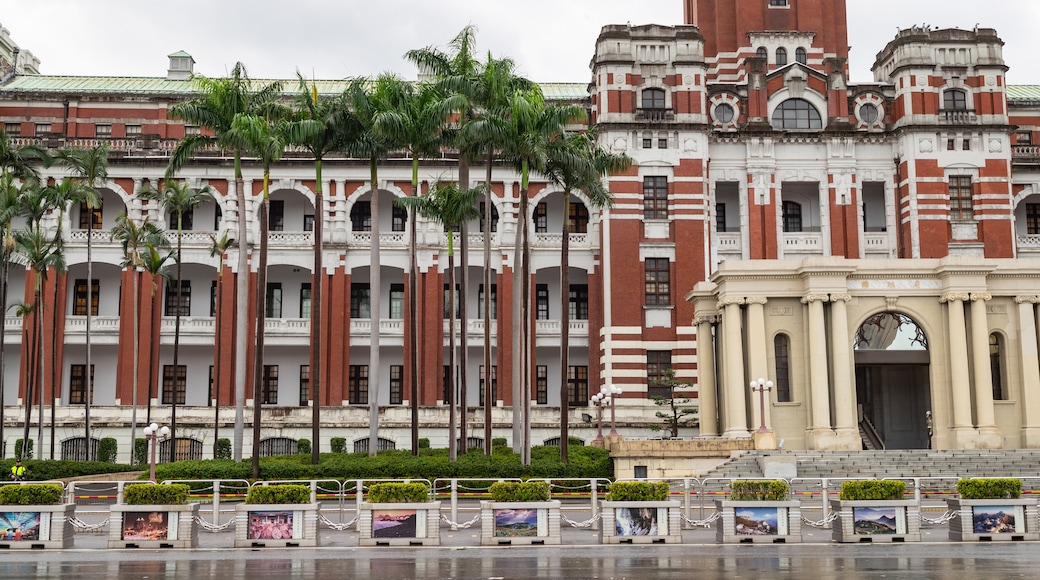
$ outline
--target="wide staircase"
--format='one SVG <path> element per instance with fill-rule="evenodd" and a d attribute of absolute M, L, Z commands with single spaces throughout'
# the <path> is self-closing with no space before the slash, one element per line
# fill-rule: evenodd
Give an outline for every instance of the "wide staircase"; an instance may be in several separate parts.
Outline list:
<path fill-rule="evenodd" d="M 796 459 L 798 478 L 885 478 L 942 477 L 947 478 L 970 477 L 1040 477 L 1040 450 L 874 450 L 852 451 L 754 451 L 731 460 L 708 472 L 700 474 L 700 478 L 762 478 L 763 474 L 759 461 L 761 456 L 780 456 Z"/>

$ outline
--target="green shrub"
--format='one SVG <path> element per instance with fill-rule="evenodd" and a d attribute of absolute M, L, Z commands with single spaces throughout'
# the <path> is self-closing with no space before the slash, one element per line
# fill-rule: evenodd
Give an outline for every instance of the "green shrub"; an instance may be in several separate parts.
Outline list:
<path fill-rule="evenodd" d="M 23 439 L 19 438 L 15 442 L 15 457 L 22 459 L 29 459 L 33 458 L 33 440 L 30 438 L 25 446 L 25 451 L 23 455 Z"/>
<path fill-rule="evenodd" d="M 963 499 L 1016 499 L 1020 497 L 1022 488 L 1021 480 L 1017 478 L 967 478 L 958 480 L 957 491 Z"/>
<path fill-rule="evenodd" d="M 503 437 L 492 438 L 492 447 L 508 447 L 507 439 Z"/>
<path fill-rule="evenodd" d="M 369 487 L 368 498 L 370 503 L 424 503 L 430 500 L 430 489 L 428 485 L 420 482 L 410 483 L 387 482 L 373 484 Z"/>
<path fill-rule="evenodd" d="M 135 465 L 145 465 L 149 463 L 148 448 L 148 441 L 144 438 L 136 438 L 134 445 L 134 456 L 132 462 Z"/>
<path fill-rule="evenodd" d="M 735 501 L 783 501 L 788 499 L 789 489 L 787 482 L 781 479 L 772 480 L 733 480 L 730 485 L 730 500 Z"/>
<path fill-rule="evenodd" d="M 491 485 L 489 489 L 493 501 L 500 502 L 541 502 L 550 500 L 550 488 L 548 482 L 540 481 L 526 481 L 524 482 L 496 482 Z"/>
<path fill-rule="evenodd" d="M 668 483 L 664 482 L 614 482 L 608 486 L 605 499 L 609 501 L 664 501 L 668 499 L 670 491 Z"/>
<path fill-rule="evenodd" d="M 247 493 L 246 504 L 306 504 L 311 502 L 311 492 L 308 486 L 292 484 L 278 484 L 276 485 L 259 485 L 251 487 Z"/>
<path fill-rule="evenodd" d="M 864 500 L 902 500 L 906 486 L 904 482 L 892 480 L 856 480 L 843 482 L 839 496 L 841 500 L 847 501 Z"/>
<path fill-rule="evenodd" d="M 222 459 L 229 460 L 232 456 L 232 445 L 230 439 L 226 438 L 218 438 L 217 443 L 216 455 L 215 459 Z"/>
<path fill-rule="evenodd" d="M 302 438 L 297 441 L 297 453 L 301 454 L 310 455 L 312 452 L 311 441 L 306 438 Z"/>
<path fill-rule="evenodd" d="M 126 486 L 124 490 L 124 503 L 131 505 L 182 505 L 187 503 L 189 486 L 185 484 L 163 484 L 139 483 Z"/>
<path fill-rule="evenodd" d="M 419 448 L 422 449 L 430 449 L 431 447 L 430 440 L 427 438 L 420 438 L 419 441 Z"/>
<path fill-rule="evenodd" d="M 55 484 L 22 484 L 18 485 L 8 485 L 0 486 L 0 504 L 7 505 L 54 505 L 63 503 L 63 489 L 61 485 Z"/>
<path fill-rule="evenodd" d="M 346 439 L 342 437 L 334 437 L 330 439 L 330 448 L 333 453 L 341 453 L 345 452 L 346 448 Z"/>
<path fill-rule="evenodd" d="M 97 460 L 106 463 L 115 463 L 117 459 L 118 448 L 118 444 L 115 438 L 105 437 L 100 440 L 99 443 L 97 453 Z"/>

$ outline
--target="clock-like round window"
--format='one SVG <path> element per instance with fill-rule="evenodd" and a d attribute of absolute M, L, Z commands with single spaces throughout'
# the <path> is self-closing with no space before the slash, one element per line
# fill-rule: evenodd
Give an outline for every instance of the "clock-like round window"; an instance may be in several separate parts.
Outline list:
<path fill-rule="evenodd" d="M 717 123 L 726 124 L 733 122 L 735 115 L 735 110 L 731 105 L 723 103 L 716 106 L 714 110 L 714 116 Z"/>
<path fill-rule="evenodd" d="M 867 124 L 874 124 L 879 119 L 879 111 L 876 105 L 867 103 L 860 106 L 859 111 L 859 115 L 862 121 Z"/>

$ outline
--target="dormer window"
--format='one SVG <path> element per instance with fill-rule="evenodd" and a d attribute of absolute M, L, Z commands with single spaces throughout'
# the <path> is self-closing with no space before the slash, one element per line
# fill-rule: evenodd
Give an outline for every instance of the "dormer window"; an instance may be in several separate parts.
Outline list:
<path fill-rule="evenodd" d="M 804 48 L 798 47 L 795 52 L 795 58 L 796 62 L 805 65 L 807 64 L 807 53 Z"/>
<path fill-rule="evenodd" d="M 195 62 L 191 55 L 183 51 L 181 51 L 168 55 L 169 61 L 167 80 L 187 80 L 193 73 L 193 66 Z"/>
<path fill-rule="evenodd" d="M 786 49 L 782 47 L 776 49 L 776 66 L 781 67 L 787 65 L 788 61 L 788 57 Z"/>

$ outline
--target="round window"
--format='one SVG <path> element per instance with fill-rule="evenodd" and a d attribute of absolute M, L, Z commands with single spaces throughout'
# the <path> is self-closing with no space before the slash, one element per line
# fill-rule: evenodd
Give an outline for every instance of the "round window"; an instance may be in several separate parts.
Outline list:
<path fill-rule="evenodd" d="M 727 124 L 733 122 L 735 114 L 734 108 L 728 104 L 718 104 L 714 110 L 714 115 L 715 119 L 718 123 Z"/>
<path fill-rule="evenodd" d="M 859 111 L 859 115 L 862 121 L 867 124 L 873 124 L 879 119 L 879 111 L 876 105 L 868 103 L 860 106 Z"/>

